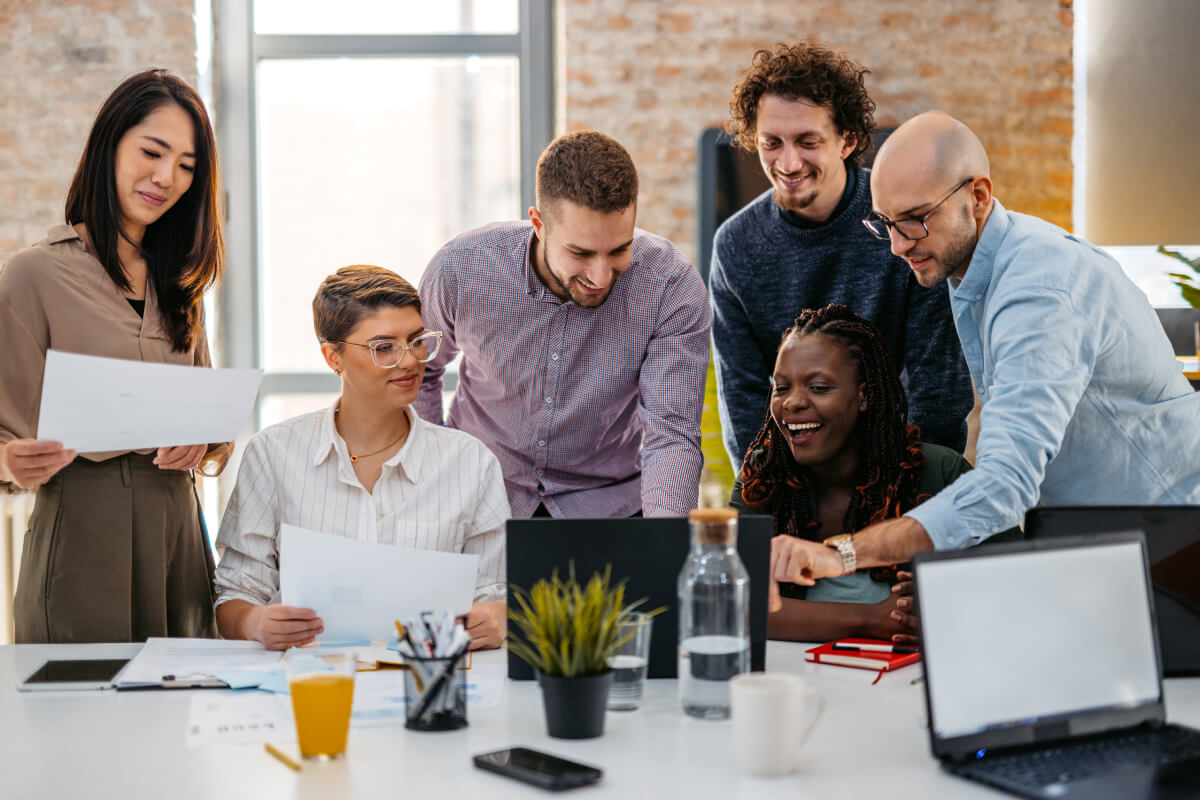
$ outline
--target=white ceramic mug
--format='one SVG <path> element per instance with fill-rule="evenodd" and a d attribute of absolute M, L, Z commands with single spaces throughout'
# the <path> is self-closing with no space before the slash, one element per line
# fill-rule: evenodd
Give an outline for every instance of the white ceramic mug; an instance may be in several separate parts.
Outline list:
<path fill-rule="evenodd" d="M 802 746 L 824 710 L 824 699 L 822 695 L 809 689 L 799 676 L 781 673 L 748 673 L 735 676 L 731 682 L 731 712 L 733 727 L 735 759 L 739 771 L 753 776 L 780 776 L 792 773 L 797 767 Z M 811 706 L 814 710 L 810 715 L 806 710 Z"/>

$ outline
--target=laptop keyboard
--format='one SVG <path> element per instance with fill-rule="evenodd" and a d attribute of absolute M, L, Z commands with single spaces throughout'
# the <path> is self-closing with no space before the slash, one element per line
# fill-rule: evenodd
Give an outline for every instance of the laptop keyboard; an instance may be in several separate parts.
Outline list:
<path fill-rule="evenodd" d="M 1122 735 L 1068 742 L 1043 749 L 992 756 L 956 766 L 955 771 L 965 776 L 991 784 L 1035 790 L 1051 784 L 1073 782 L 1109 771 L 1119 764 L 1148 765 L 1161 765 L 1200 757 L 1200 731 L 1168 725 Z"/>

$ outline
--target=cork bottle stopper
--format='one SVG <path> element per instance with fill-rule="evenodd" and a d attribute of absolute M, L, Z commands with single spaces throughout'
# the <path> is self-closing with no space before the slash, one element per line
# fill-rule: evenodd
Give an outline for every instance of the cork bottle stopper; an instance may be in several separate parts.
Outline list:
<path fill-rule="evenodd" d="M 700 508 L 689 512 L 689 520 L 693 536 L 693 541 L 705 545 L 728 545 L 733 542 L 736 530 L 737 518 L 737 511 L 729 508 Z"/>
<path fill-rule="evenodd" d="M 728 508 L 697 508 L 688 513 L 690 521 L 694 522 L 710 524 L 725 524 L 737 518 L 737 510 Z"/>

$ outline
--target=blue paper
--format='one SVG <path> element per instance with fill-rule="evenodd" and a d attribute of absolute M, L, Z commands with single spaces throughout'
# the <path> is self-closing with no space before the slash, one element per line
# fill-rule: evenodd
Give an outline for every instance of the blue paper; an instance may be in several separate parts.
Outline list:
<path fill-rule="evenodd" d="M 214 673 L 213 677 L 226 683 L 230 689 L 238 689 L 257 688 L 272 675 L 274 671 L 254 670 L 232 670 L 223 672 Z"/>

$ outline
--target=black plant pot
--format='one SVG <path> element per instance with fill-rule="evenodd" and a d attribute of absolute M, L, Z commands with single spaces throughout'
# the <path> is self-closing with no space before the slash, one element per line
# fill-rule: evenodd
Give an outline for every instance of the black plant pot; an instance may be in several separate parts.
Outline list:
<path fill-rule="evenodd" d="M 573 739 L 595 738 L 603 735 L 608 696 L 613 674 L 609 671 L 599 675 L 571 678 L 551 677 L 538 672 L 537 677 L 542 690 L 544 709 L 549 735 L 556 738 Z"/>

